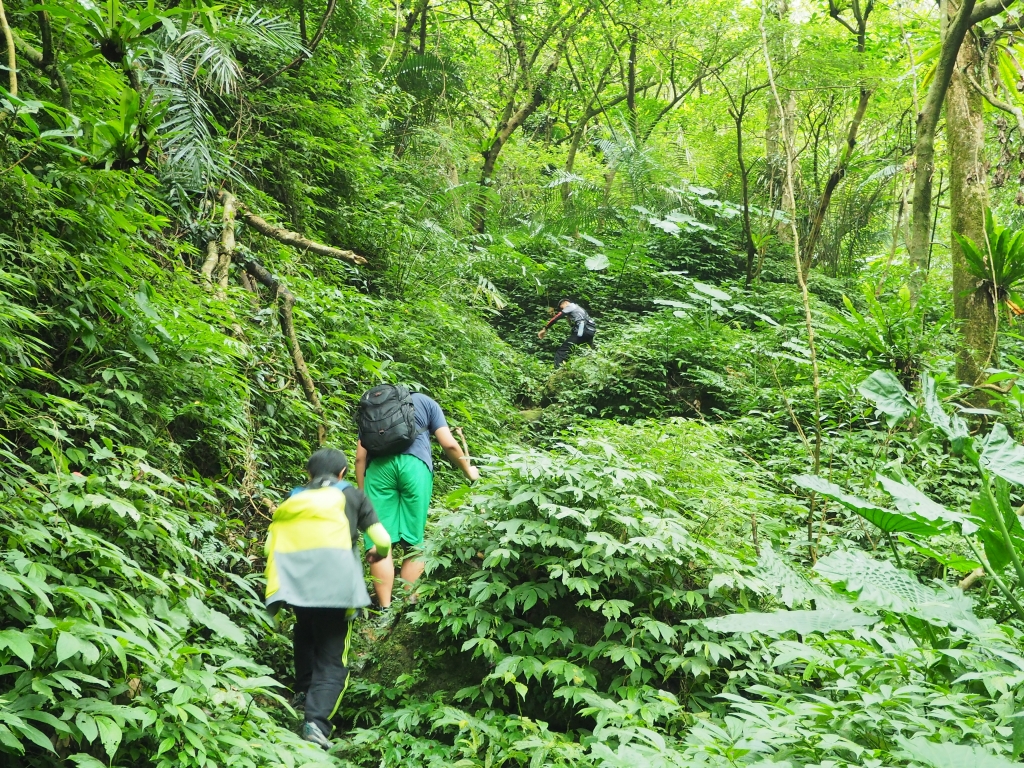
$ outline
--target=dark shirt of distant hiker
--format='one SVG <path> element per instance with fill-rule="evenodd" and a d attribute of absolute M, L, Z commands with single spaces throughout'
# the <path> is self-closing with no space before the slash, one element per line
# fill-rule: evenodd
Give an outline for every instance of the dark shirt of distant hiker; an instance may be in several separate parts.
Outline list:
<path fill-rule="evenodd" d="M 585 343 L 594 348 L 594 338 L 596 334 L 596 324 L 586 311 L 576 303 L 564 299 L 559 302 L 559 311 L 553 315 L 544 328 L 538 332 L 538 337 L 543 339 L 549 329 L 554 323 L 563 318 L 569 320 L 571 327 L 570 333 L 556 352 L 554 360 L 556 369 L 562 365 L 567 358 L 572 347 Z"/>
<path fill-rule="evenodd" d="M 297 697 L 305 696 L 305 721 L 302 738 L 328 749 L 332 722 L 348 680 L 347 658 L 351 637 L 350 624 L 357 610 L 370 604 L 357 546 L 361 530 L 367 534 L 375 547 L 370 562 L 389 556 L 390 537 L 378 519 L 370 500 L 358 489 L 342 479 L 349 465 L 344 454 L 336 449 L 321 449 L 312 455 L 307 465 L 310 482 L 294 491 L 274 512 L 266 544 L 266 606 L 273 612 L 283 605 L 291 606 L 296 616 L 293 643 Z"/>

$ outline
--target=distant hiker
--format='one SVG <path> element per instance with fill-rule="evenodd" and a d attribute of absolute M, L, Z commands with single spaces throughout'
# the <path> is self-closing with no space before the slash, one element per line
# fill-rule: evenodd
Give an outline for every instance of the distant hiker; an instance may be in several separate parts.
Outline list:
<path fill-rule="evenodd" d="M 296 616 L 293 643 L 297 700 L 305 699 L 305 720 L 301 738 L 328 749 L 331 720 L 339 705 L 348 680 L 347 659 L 351 635 L 350 625 L 357 609 L 370 605 L 357 545 L 360 530 L 366 533 L 375 548 L 366 557 L 371 563 L 389 556 L 390 539 L 367 496 L 343 479 L 349 465 L 343 452 L 327 448 L 316 451 L 307 462 L 308 484 L 298 488 L 275 510 L 266 542 L 266 605 L 273 613 L 284 604 L 291 606 Z"/>
<path fill-rule="evenodd" d="M 596 323 L 583 308 L 567 299 L 563 299 L 558 304 L 559 310 L 551 318 L 543 329 L 538 332 L 538 338 L 543 339 L 551 326 L 560 319 L 564 317 L 570 321 L 571 325 L 570 333 L 556 352 L 554 358 L 556 370 L 563 364 L 573 346 L 584 343 L 594 347 L 594 339 L 596 332 Z"/>
<path fill-rule="evenodd" d="M 471 481 L 478 479 L 479 473 L 452 435 L 442 409 L 434 400 L 420 393 L 411 393 L 407 387 L 384 384 L 367 391 L 360 400 L 358 420 L 359 434 L 356 463 L 356 479 L 373 503 L 380 520 L 395 543 L 413 549 L 422 545 L 433 486 L 433 469 L 430 435 L 435 437 L 449 459 Z M 385 610 L 391 606 L 395 574 L 393 557 L 389 555 L 370 567 L 379 604 Z M 401 565 L 401 578 L 411 585 L 423 574 L 423 561 L 407 553 Z"/>

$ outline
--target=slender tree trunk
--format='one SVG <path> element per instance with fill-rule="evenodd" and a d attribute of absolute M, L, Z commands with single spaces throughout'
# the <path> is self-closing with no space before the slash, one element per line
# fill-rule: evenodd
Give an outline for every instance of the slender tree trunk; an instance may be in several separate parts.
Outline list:
<path fill-rule="evenodd" d="M 427 29 L 429 10 L 429 0 L 424 5 L 420 16 L 419 37 L 419 43 L 418 54 L 424 54 L 426 49 Z"/>
<path fill-rule="evenodd" d="M 985 220 L 986 193 L 985 184 L 983 97 L 970 83 L 970 74 L 979 65 L 976 46 L 969 42 L 961 47 L 946 96 L 946 124 L 949 164 L 950 196 L 950 221 L 952 231 L 970 238 L 981 247 L 986 245 Z M 995 361 L 996 317 L 992 297 L 987 290 L 977 290 L 979 280 L 968 272 L 962 250 L 951 236 L 954 312 L 960 337 L 957 351 L 956 370 L 958 379 L 965 384 L 974 385 L 984 380 L 984 371 Z"/>
<path fill-rule="evenodd" d="M 745 163 L 743 143 L 743 111 L 733 113 L 736 132 L 737 146 L 737 159 L 740 172 L 741 189 L 743 212 L 743 233 L 746 258 L 745 271 L 745 287 L 750 288 L 753 279 L 757 255 L 757 251 L 752 236 L 752 227 L 749 204 L 749 169 Z"/>
<path fill-rule="evenodd" d="M 574 133 L 568 149 L 564 170 L 567 174 L 573 171 L 575 159 L 579 146 L 586 131 L 586 123 L 581 123 Z M 561 185 L 561 195 L 564 208 L 568 210 L 570 203 L 571 188 L 569 182 L 566 182 Z"/>
<path fill-rule="evenodd" d="M 915 161 L 914 184 L 911 208 L 911 234 L 908 250 L 913 269 L 910 282 L 911 295 L 916 299 L 927 274 L 930 239 L 932 192 L 932 179 L 934 172 L 934 138 L 943 103 L 952 78 L 962 44 L 971 26 L 1005 11 L 1016 0 L 961 0 L 959 6 L 947 1 L 942 4 L 944 31 L 939 55 L 926 96 L 917 119 L 917 133 L 914 154 Z"/>
<path fill-rule="evenodd" d="M 9 81 L 8 90 L 12 96 L 17 96 L 18 91 L 17 72 L 17 63 L 13 33 L 7 19 L 2 0 L 0 0 L 0 28 L 2 30 L 6 47 L 7 57 L 7 64 Z"/>
<path fill-rule="evenodd" d="M 812 220 L 809 233 L 804 240 L 801 262 L 805 277 L 809 274 L 816 245 L 820 236 L 826 213 L 834 193 L 840 182 L 845 176 L 856 145 L 857 136 L 871 96 L 872 91 L 861 87 L 857 107 L 852 121 L 848 129 L 846 146 L 836 166 L 826 182 L 818 207 Z"/>

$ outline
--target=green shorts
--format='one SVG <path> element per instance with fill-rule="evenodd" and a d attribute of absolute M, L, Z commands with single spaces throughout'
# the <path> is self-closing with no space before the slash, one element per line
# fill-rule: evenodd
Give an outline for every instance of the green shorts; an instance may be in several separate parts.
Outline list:
<path fill-rule="evenodd" d="M 400 454 L 392 456 L 374 459 L 367 467 L 364 482 L 364 491 L 372 503 L 379 519 L 395 544 L 401 541 L 413 546 L 422 545 L 433 485 L 433 474 L 422 460 L 410 454 Z M 374 546 L 368 537 L 364 537 L 368 548 Z"/>

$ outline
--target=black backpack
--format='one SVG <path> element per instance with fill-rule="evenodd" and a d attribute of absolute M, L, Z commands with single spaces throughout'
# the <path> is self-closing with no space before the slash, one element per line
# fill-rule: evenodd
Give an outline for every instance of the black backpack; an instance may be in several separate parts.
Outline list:
<path fill-rule="evenodd" d="M 420 432 L 415 417 L 415 408 L 410 391 L 406 386 L 382 384 L 366 392 L 360 399 L 357 419 L 361 444 L 372 456 L 384 456 L 400 454 L 410 447 Z"/>

